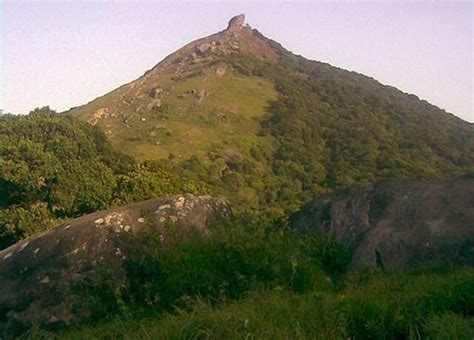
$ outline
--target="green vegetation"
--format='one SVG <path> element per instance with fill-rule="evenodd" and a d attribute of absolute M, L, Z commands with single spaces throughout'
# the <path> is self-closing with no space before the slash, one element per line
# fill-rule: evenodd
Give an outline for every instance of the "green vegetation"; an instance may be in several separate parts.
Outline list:
<path fill-rule="evenodd" d="M 215 146 L 224 145 L 233 150 L 239 150 L 233 146 L 243 138 L 258 143 L 262 138 L 257 136 L 259 124 L 256 118 L 263 117 L 268 102 L 277 98 L 277 94 L 271 82 L 258 76 L 244 76 L 228 68 L 226 64 L 220 66 L 225 71 L 225 76 L 216 75 L 217 64 L 203 70 L 190 71 L 190 76 L 177 80 L 174 76 L 166 75 L 162 77 L 159 84 L 149 84 L 138 93 L 130 94 L 122 88 L 96 100 L 90 107 L 76 109 L 74 116 L 80 117 L 100 126 L 107 132 L 107 136 L 118 149 L 125 150 L 140 160 L 165 159 L 172 153 L 178 159 L 187 159 L 194 155 L 202 156 Z M 108 114 L 97 120 L 91 119 L 94 113 L 104 108 L 108 108 Z M 117 97 L 123 98 L 130 105 L 110 103 Z M 160 95 L 155 99 L 151 93 L 156 92 L 158 87 Z"/>
<path fill-rule="evenodd" d="M 88 323 L 76 328 L 32 329 L 25 336 L 51 338 L 332 338 L 448 338 L 471 339 L 474 334 L 474 272 L 472 268 L 449 265 L 423 267 L 407 271 L 350 273 L 346 270 L 351 256 L 345 248 L 326 235 L 297 236 L 286 228 L 279 218 L 310 196 L 361 180 L 374 180 L 387 177 L 423 179 L 462 172 L 472 166 L 470 145 L 458 147 L 454 136 L 438 142 L 458 150 L 458 160 L 444 158 L 431 152 L 422 157 L 423 148 L 414 147 L 411 154 L 399 147 L 392 150 L 395 163 L 386 164 L 380 161 L 385 143 L 366 140 L 363 152 L 374 153 L 364 158 L 355 149 L 360 137 L 350 132 L 357 124 L 338 125 L 325 115 L 313 111 L 312 99 L 294 78 L 295 84 L 279 88 L 280 98 L 270 106 L 257 139 L 240 139 L 229 149 L 220 145 L 213 145 L 206 154 L 197 154 L 186 159 L 171 156 L 168 160 L 138 162 L 114 150 L 98 127 L 42 109 L 24 117 L 3 116 L 0 120 L 1 205 L 0 210 L 1 241 L 3 248 L 21 238 L 54 225 L 58 220 L 117 205 L 180 192 L 208 192 L 228 194 L 238 212 L 246 212 L 247 219 L 234 221 L 231 225 L 215 226 L 211 237 L 181 244 L 172 240 L 164 247 L 156 234 L 124 235 L 122 248 L 130 255 L 124 266 L 125 273 L 121 280 L 109 275 L 106 268 L 97 268 L 95 279 L 82 282 L 75 288 L 88 291 L 88 302 L 93 312 Z M 245 59 L 255 74 L 275 71 Z M 319 116 L 318 126 L 310 126 L 312 114 Z M 293 104 L 295 114 L 284 116 Z"/>
<path fill-rule="evenodd" d="M 257 58 L 239 55 L 226 58 L 227 67 L 244 76 L 271 80 L 279 94 L 276 100 L 269 101 L 264 115 L 258 117 L 259 131 L 248 129 L 246 139 L 241 136 L 239 140 L 219 139 L 211 146 L 195 145 L 196 154 L 187 159 L 174 158 L 166 162 L 166 166 L 177 171 L 184 171 L 190 177 L 207 183 L 218 192 L 228 197 L 240 211 L 263 210 L 271 214 L 281 215 L 293 211 L 317 194 L 321 194 L 365 180 L 372 182 L 383 179 L 407 179 L 424 180 L 462 174 L 471 171 L 474 163 L 474 129 L 469 124 L 430 105 L 392 88 L 384 86 L 367 77 L 282 53 L 280 64 L 262 61 Z M 178 150 L 164 143 L 162 148 L 174 154 Z M 213 140 L 213 134 L 208 134 L 209 140 Z"/>
<path fill-rule="evenodd" d="M 132 255 L 126 266 L 127 280 L 123 282 L 108 282 L 106 275 L 86 285 L 97 308 L 93 317 L 94 324 L 55 332 L 35 329 L 28 334 L 34 337 L 79 339 L 110 338 L 195 338 L 200 339 L 245 338 L 334 338 L 375 338 L 379 339 L 422 338 L 440 339 L 445 338 L 471 339 L 474 334 L 474 272 L 472 268 L 458 267 L 446 264 L 421 267 L 404 272 L 396 271 L 390 272 L 366 271 L 350 274 L 346 272 L 349 257 L 347 251 L 330 237 L 323 235 L 300 238 L 281 227 L 256 225 L 241 227 L 242 223 L 216 230 L 210 239 L 162 247 L 150 234 L 138 242 L 143 246 Z"/>
<path fill-rule="evenodd" d="M 462 174 L 474 170 L 474 126 L 419 99 L 367 77 L 293 55 L 277 44 L 264 38 L 267 44 L 279 54 L 279 59 L 265 59 L 258 55 L 240 53 L 223 56 L 213 56 L 200 62 L 183 65 L 180 75 L 168 70 L 155 71 L 92 102 L 69 113 L 87 120 L 101 108 L 108 108 L 110 115 L 97 121 L 97 125 L 112 132 L 108 134 L 113 144 L 141 159 L 161 159 L 168 169 L 207 183 L 217 192 L 229 198 L 240 211 L 257 210 L 279 215 L 293 211 L 314 196 L 364 180 L 372 182 L 383 179 L 407 179 L 424 180 Z M 262 44 L 253 40 L 249 43 Z"/>
<path fill-rule="evenodd" d="M 110 144 L 103 133 L 97 128 L 73 118 L 61 116 L 45 107 L 31 112 L 28 116 L 3 115 L 0 119 L 0 249 L 7 247 L 20 239 L 58 224 L 61 219 L 74 217 L 106 208 L 159 196 L 166 196 L 182 192 L 205 193 L 209 190 L 185 178 L 164 171 L 154 163 L 138 164 L 130 157 L 116 151 Z"/>
<path fill-rule="evenodd" d="M 307 190 L 342 187 L 364 179 L 372 181 L 384 178 L 413 179 L 425 179 L 463 173 L 474 165 L 474 130 L 466 123 L 428 104 L 392 88 L 384 86 L 369 78 L 322 64 L 291 56 L 284 56 L 283 67 L 273 72 L 277 89 L 281 94 L 278 101 L 272 104 L 266 120 L 263 124 L 267 131 L 280 142 L 273 159 L 274 169 L 283 169 L 283 175 L 298 179 L 303 196 Z"/>
<path fill-rule="evenodd" d="M 187 45 L 138 79 L 67 113 L 103 127 L 114 146 L 140 159 L 154 159 L 173 173 L 182 173 L 196 181 L 207 183 L 215 192 L 227 197 L 238 212 L 259 211 L 269 215 L 281 216 L 294 211 L 313 197 L 364 180 L 371 182 L 383 179 L 408 179 L 423 180 L 458 175 L 474 170 L 474 129 L 472 125 L 424 101 L 368 77 L 294 55 L 254 30 L 235 36 L 217 34 L 195 43 L 207 43 L 218 50 L 197 57 L 195 45 Z M 228 42 L 239 47 L 239 53 L 220 53 Z"/>
<path fill-rule="evenodd" d="M 38 338 L 291 338 L 472 339 L 474 335 L 474 269 L 447 264 L 394 272 L 368 271 L 350 274 L 347 269 L 351 254 L 328 235 L 297 237 L 281 221 L 311 198 L 357 182 L 387 179 L 430 179 L 474 172 L 474 127 L 432 105 L 364 76 L 296 56 L 258 34 L 259 40 L 246 41 L 227 53 L 189 60 L 184 49 L 162 69 L 156 68 L 137 80 L 62 116 L 46 108 L 36 109 L 27 116 L 0 116 L 0 249 L 61 222 L 94 211 L 160 196 L 184 192 L 227 196 L 238 218 L 226 226 L 215 226 L 211 236 L 182 244 L 173 241 L 173 224 L 167 225 L 169 239 L 164 247 L 156 234 L 122 235 L 127 256 L 122 277 L 110 276 L 107 269 L 98 267 L 95 278 L 81 282 L 75 288 L 88 293 L 87 304 L 93 307 L 90 322 L 77 329 L 33 329 L 26 335 Z M 270 58 L 235 51 L 251 45 L 253 51 L 272 49 L 280 57 Z M 384 197 L 374 197 L 373 218 L 386 204 Z"/>
<path fill-rule="evenodd" d="M 136 306 L 152 306 L 154 310 L 169 310 L 181 305 L 189 297 L 200 297 L 211 303 L 222 298 L 238 299 L 253 290 L 277 289 L 298 292 L 304 292 L 317 287 L 324 289 L 329 287 L 328 276 L 338 279 L 345 271 L 349 260 L 348 252 L 329 236 L 309 236 L 305 238 L 298 237 L 290 231 L 275 227 L 268 227 L 250 222 L 235 221 L 230 225 L 214 228 L 213 235 L 208 239 L 196 239 L 187 243 L 173 242 L 172 226 L 165 237 L 169 245 L 163 246 L 160 238 L 153 232 L 141 236 L 125 235 L 121 249 L 126 249 L 129 257 L 125 265 L 126 275 L 120 283 L 113 275 L 113 282 L 108 282 L 106 272 L 99 269 L 100 279 L 93 282 L 85 282 L 80 289 L 90 289 L 91 303 L 97 306 L 97 314 L 91 317 L 97 319 L 114 313 L 125 305 Z M 112 287 L 120 287 L 119 291 L 108 288 Z"/>

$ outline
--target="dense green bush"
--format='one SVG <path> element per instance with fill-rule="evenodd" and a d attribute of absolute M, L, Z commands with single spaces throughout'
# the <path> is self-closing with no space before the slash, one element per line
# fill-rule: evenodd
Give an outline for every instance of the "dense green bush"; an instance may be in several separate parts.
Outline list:
<path fill-rule="evenodd" d="M 30 236 L 35 233 L 46 230 L 59 222 L 51 213 L 45 204 L 40 204 L 31 205 L 28 210 L 21 207 L 15 207 L 0 209 L 0 249 L 5 248 L 11 244 L 18 241 L 24 237 Z"/>
<path fill-rule="evenodd" d="M 143 164 L 137 165 L 133 170 L 124 175 L 117 176 L 117 186 L 114 191 L 114 200 L 119 204 L 142 201 L 154 197 L 164 197 L 179 193 L 192 193 L 207 194 L 211 193 L 211 189 L 206 185 L 197 181 L 193 181 L 180 174 L 173 174 L 164 170 L 162 166 L 156 162 L 146 162 Z"/>
<path fill-rule="evenodd" d="M 307 199 L 307 193 L 347 186 L 361 180 L 373 181 L 385 178 L 412 179 L 427 179 L 463 173 L 472 168 L 474 163 L 474 129 L 464 122 L 423 101 L 415 100 L 408 95 L 361 75 L 332 67 L 326 64 L 305 60 L 282 51 L 281 65 L 266 70 L 266 76 L 273 78 L 280 96 L 269 108 L 267 116 L 262 124 L 265 133 L 272 135 L 279 143 L 273 157 L 273 168 L 277 174 L 301 185 L 301 191 L 293 194 L 296 198 Z"/>

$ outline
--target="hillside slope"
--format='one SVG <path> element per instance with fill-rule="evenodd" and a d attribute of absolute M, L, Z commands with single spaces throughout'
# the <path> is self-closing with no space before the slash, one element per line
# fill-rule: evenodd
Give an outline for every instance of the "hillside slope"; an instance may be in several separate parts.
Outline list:
<path fill-rule="evenodd" d="M 368 77 L 297 56 L 243 23 L 245 17 L 237 16 L 231 20 L 226 30 L 191 43 L 169 56 L 139 78 L 83 106 L 66 112 L 103 128 L 114 145 L 140 159 L 170 159 L 168 166 L 178 168 L 218 188 L 240 205 L 247 207 L 273 207 L 279 210 L 291 210 L 317 193 L 322 193 L 363 180 L 373 181 L 386 178 L 413 179 L 438 178 L 465 173 L 474 167 L 474 126 L 424 101 L 389 86 L 385 86 Z"/>

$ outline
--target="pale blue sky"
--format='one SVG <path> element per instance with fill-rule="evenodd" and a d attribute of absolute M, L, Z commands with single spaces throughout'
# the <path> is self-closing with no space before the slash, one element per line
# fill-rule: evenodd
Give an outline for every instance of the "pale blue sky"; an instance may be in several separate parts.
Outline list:
<path fill-rule="evenodd" d="M 37 106 L 49 105 L 59 111 L 83 104 L 113 89 L 138 77 L 166 56 L 188 42 L 224 29 L 229 18 L 236 14 L 245 13 L 249 24 L 296 54 L 368 75 L 382 82 L 418 96 L 469 121 L 474 122 L 473 97 L 473 2 L 338 2 L 214 1 L 146 1 L 67 1 L 2 1 L 0 5 L 1 38 L 0 108 L 15 113 L 25 113 Z"/>

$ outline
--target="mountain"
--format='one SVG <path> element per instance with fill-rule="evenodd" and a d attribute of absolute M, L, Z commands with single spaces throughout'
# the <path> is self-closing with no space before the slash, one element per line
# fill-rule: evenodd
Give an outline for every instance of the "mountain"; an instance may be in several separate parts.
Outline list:
<path fill-rule="evenodd" d="M 115 146 L 141 160 L 156 160 L 177 172 L 205 181 L 240 207 L 263 207 L 277 211 L 294 210 L 301 203 L 320 193 L 324 193 L 365 180 L 370 182 L 388 178 L 423 180 L 463 174 L 474 169 L 474 126 L 412 95 L 384 85 L 369 77 L 295 55 L 244 23 L 244 15 L 231 18 L 227 29 L 208 37 L 191 42 L 166 58 L 139 78 L 83 106 L 72 109 L 64 114 L 77 117 L 102 128 Z"/>
<path fill-rule="evenodd" d="M 46 107 L 36 109 L 26 116 L 2 115 L 0 119 L 0 338 L 6 338 L 159 338 L 241 338 L 380 338 L 474 338 L 474 276 L 473 261 L 474 126 L 415 97 L 361 75 L 297 56 L 245 24 L 243 14 L 230 20 L 226 30 L 184 46 L 134 81 L 83 106 L 60 115 Z M 403 271 L 396 268 L 434 260 L 444 260 Z M 373 266 L 353 273 L 347 270 Z M 441 181 L 430 179 L 452 177 Z"/>

